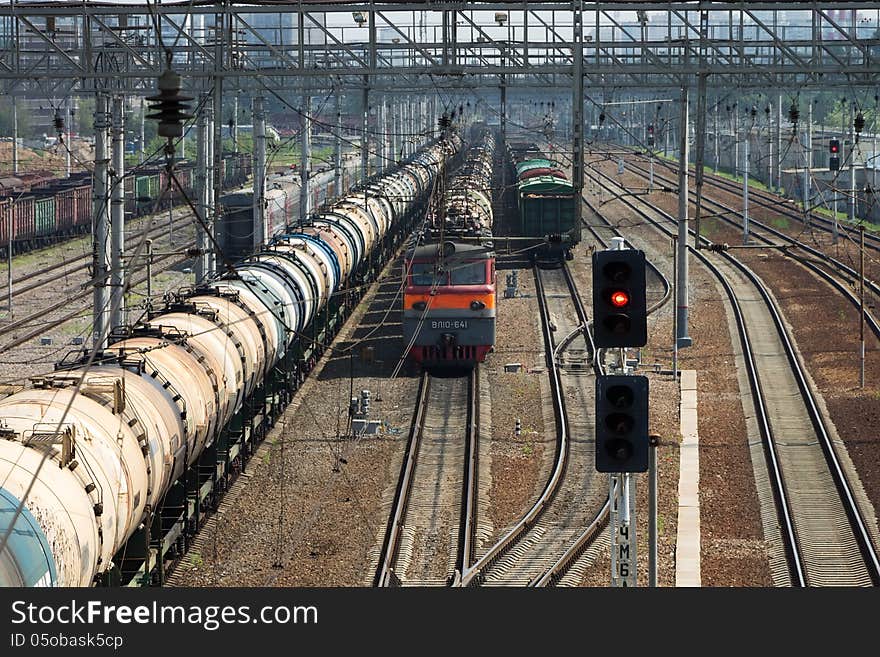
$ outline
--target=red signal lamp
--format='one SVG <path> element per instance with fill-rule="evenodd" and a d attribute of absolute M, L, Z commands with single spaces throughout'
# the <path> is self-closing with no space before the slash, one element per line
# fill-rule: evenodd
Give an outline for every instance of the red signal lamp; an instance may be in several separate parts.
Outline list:
<path fill-rule="evenodd" d="M 629 295 L 624 291 L 614 291 L 610 296 L 610 300 L 612 305 L 617 308 L 623 308 L 629 304 Z"/>

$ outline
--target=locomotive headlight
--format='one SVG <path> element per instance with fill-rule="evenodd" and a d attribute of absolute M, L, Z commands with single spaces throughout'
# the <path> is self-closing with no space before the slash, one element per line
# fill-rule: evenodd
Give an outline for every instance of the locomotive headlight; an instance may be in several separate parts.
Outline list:
<path fill-rule="evenodd" d="M 425 301 L 417 301 L 417 302 L 412 303 L 411 308 L 418 311 L 421 311 L 425 309 L 427 305 Z"/>
<path fill-rule="evenodd" d="M 475 300 L 470 303 L 470 308 L 475 311 L 484 309 L 487 305 L 483 302 L 478 300 Z"/>

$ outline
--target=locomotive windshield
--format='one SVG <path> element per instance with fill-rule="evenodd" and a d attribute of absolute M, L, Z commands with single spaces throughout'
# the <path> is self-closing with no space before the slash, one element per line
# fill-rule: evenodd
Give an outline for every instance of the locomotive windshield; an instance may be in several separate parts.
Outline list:
<path fill-rule="evenodd" d="M 420 263 L 413 263 L 411 269 L 411 284 L 415 286 L 450 285 L 481 285 L 486 284 L 486 260 L 465 262 L 459 261 L 447 263 L 450 271 L 435 271 L 436 263 L 432 262 Z"/>
<path fill-rule="evenodd" d="M 480 285 L 486 283 L 486 260 L 480 261 L 458 262 L 451 265 L 450 273 L 452 285 Z"/>
<path fill-rule="evenodd" d="M 444 284 L 445 280 L 443 281 L 437 280 L 437 275 L 435 272 L 435 263 L 413 263 L 411 269 L 412 285 L 421 286 L 428 286 L 436 284 Z"/>

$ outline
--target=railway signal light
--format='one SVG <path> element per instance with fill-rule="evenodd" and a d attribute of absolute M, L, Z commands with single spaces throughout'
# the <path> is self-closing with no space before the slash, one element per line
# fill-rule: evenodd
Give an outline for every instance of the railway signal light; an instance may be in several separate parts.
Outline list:
<path fill-rule="evenodd" d="M 646 281 L 646 269 L 644 252 L 636 250 L 607 250 L 593 253 L 593 326 L 594 340 L 597 347 L 643 347 L 647 342 Z"/>
<path fill-rule="evenodd" d="M 838 139 L 829 139 L 829 150 L 830 154 L 829 163 L 829 171 L 835 171 L 839 170 L 840 162 L 840 143 Z"/>
<path fill-rule="evenodd" d="M 654 125 L 650 123 L 647 127 L 647 145 L 652 147 L 655 145 L 654 132 Z"/>
<path fill-rule="evenodd" d="M 596 426 L 595 467 L 598 472 L 646 472 L 648 468 L 649 439 L 648 434 L 648 380 L 645 376 L 601 375 L 596 378 Z"/>

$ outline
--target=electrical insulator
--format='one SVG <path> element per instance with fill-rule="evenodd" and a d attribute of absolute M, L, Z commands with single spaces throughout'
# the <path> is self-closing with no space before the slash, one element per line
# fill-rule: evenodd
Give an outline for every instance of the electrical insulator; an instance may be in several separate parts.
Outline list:
<path fill-rule="evenodd" d="M 371 394 L 369 390 L 361 390 L 361 411 L 364 416 L 369 415 Z"/>
<path fill-rule="evenodd" d="M 438 118 L 438 123 L 441 128 L 448 128 L 451 123 L 449 116 L 445 112 Z"/>
<path fill-rule="evenodd" d="M 521 419 L 516 417 L 515 422 L 515 436 L 519 437 L 521 435 L 522 429 Z"/>
<path fill-rule="evenodd" d="M 57 134 L 59 135 L 63 134 L 64 130 L 64 120 L 62 115 L 61 115 L 60 111 L 56 110 L 53 121 L 53 124 Z"/>
<path fill-rule="evenodd" d="M 861 133 L 865 126 L 865 120 L 863 114 L 860 112 L 858 112 L 854 120 L 854 129 L 857 134 Z"/>
<path fill-rule="evenodd" d="M 751 117 L 754 118 L 756 117 L 757 113 L 757 107 L 753 105 L 750 110 Z"/>
<path fill-rule="evenodd" d="M 158 135 L 170 139 L 182 137 L 183 133 L 183 121 L 194 117 L 187 113 L 189 109 L 187 103 L 194 98 L 181 95 L 181 76 L 167 68 L 158 79 L 158 94 L 147 98 L 153 104 L 150 108 L 151 114 L 146 116 L 147 119 L 158 120 Z"/>
<path fill-rule="evenodd" d="M 799 117 L 799 110 L 796 104 L 793 102 L 789 110 L 789 119 L 792 124 L 797 124 Z"/>
<path fill-rule="evenodd" d="M 599 115 L 599 122 L 600 124 L 603 123 L 606 117 L 604 112 L 601 112 Z"/>

